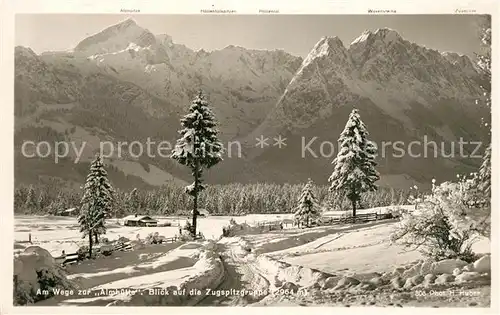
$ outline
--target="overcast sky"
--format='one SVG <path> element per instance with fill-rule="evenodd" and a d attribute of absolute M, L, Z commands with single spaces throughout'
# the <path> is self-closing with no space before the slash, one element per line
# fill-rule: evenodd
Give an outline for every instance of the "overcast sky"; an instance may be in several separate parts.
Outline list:
<path fill-rule="evenodd" d="M 183 44 L 195 50 L 202 48 L 208 50 L 221 49 L 229 45 L 235 45 L 255 49 L 282 49 L 292 54 L 304 57 L 322 36 L 338 36 L 346 47 L 365 30 L 373 30 L 383 27 L 394 28 L 406 39 L 439 51 L 452 51 L 473 56 L 479 49 L 479 42 L 476 25 L 477 17 L 469 15 L 369 15 L 324 15 L 320 16 L 278 15 L 104 15 L 79 15 L 75 14 L 39 15 L 16 15 L 16 45 L 28 46 L 38 53 L 49 51 L 71 49 L 83 39 L 125 19 L 131 17 L 141 26 L 156 34 L 169 34 L 175 43 Z"/>

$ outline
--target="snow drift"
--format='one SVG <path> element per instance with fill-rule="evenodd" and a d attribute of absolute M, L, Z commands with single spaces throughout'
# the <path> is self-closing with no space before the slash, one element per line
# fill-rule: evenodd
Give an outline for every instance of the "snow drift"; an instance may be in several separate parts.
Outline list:
<path fill-rule="evenodd" d="M 333 275 L 317 270 L 297 265 L 293 265 L 273 259 L 265 255 L 259 255 L 257 258 L 259 268 L 267 274 L 274 275 L 274 287 L 279 288 L 288 284 L 286 283 L 292 283 L 302 287 L 310 287 L 319 284 L 323 284 L 326 279 Z"/>
<path fill-rule="evenodd" d="M 29 246 L 21 254 L 14 256 L 14 305 L 21 305 L 29 304 L 50 298 L 54 295 L 54 290 L 60 289 L 63 290 L 77 290 L 77 284 L 73 281 L 67 279 L 66 272 L 57 264 L 55 260 L 47 250 L 37 246 Z"/>
<path fill-rule="evenodd" d="M 224 275 L 224 270 L 223 265 L 215 249 L 215 244 L 211 241 L 207 241 L 202 245 L 198 260 L 193 267 L 189 268 L 189 275 L 175 285 L 167 286 L 167 283 L 162 283 L 158 281 L 153 285 L 143 286 L 131 296 L 126 299 L 121 299 L 112 304 L 119 306 L 125 305 L 130 306 L 142 306 L 146 305 L 153 306 L 160 306 L 164 305 L 177 306 L 195 305 L 199 301 L 204 298 L 204 292 L 205 288 L 209 287 L 213 288 L 218 286 L 222 280 Z M 150 292 L 154 291 L 161 292 L 162 289 L 169 294 L 149 294 L 144 292 Z M 199 290 L 202 294 L 190 294 L 190 292 L 194 292 Z M 189 246 L 192 244 L 186 244 L 182 246 Z"/>
<path fill-rule="evenodd" d="M 276 260 L 265 255 L 258 255 L 257 259 L 260 270 L 270 278 L 274 277 L 274 282 L 270 285 L 276 289 L 271 291 L 282 293 L 284 289 L 292 289 L 290 294 L 300 294 L 299 289 L 305 287 L 307 294 L 318 290 L 360 292 L 372 291 L 377 289 L 402 290 L 412 290 L 420 288 L 431 288 L 446 285 L 460 285 L 465 282 L 487 282 L 491 280 L 491 266 L 490 255 L 484 255 L 473 263 L 469 263 L 456 259 L 449 259 L 435 262 L 425 261 L 420 261 L 396 268 L 391 272 L 381 274 L 376 272 L 364 274 L 355 274 L 348 276 L 330 274 L 317 270 Z M 276 296 L 267 296 L 263 302 L 264 304 L 272 301 Z"/>

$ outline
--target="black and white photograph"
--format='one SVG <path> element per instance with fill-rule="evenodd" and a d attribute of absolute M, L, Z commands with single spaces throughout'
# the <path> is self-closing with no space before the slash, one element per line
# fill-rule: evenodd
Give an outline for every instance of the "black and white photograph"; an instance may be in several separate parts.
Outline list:
<path fill-rule="evenodd" d="M 492 16 L 485 14 L 293 14 L 159 14 L 22 13 L 14 17 L 13 77 L 13 111 L 13 243 L 13 307 L 119 307 L 240 306 L 406 308 L 492 308 L 491 224 L 492 88 Z"/>

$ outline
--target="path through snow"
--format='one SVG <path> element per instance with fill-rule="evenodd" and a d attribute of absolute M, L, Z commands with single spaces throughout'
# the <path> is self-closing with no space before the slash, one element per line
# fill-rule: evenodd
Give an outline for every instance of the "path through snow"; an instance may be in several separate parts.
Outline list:
<path fill-rule="evenodd" d="M 221 284 L 216 288 L 211 290 L 203 300 L 197 305 L 210 306 L 243 306 L 255 303 L 259 301 L 269 293 L 270 281 L 260 271 L 255 256 L 245 249 L 239 237 L 222 239 L 217 245 L 217 249 L 221 256 L 225 272 L 224 278 Z"/>

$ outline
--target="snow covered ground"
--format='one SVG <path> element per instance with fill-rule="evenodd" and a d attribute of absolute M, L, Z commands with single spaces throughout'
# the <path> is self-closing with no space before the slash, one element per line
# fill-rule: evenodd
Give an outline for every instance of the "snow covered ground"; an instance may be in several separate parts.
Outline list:
<path fill-rule="evenodd" d="M 15 239 L 14 251 L 21 251 L 26 247 L 30 245 L 37 245 L 47 250 L 54 256 L 60 256 L 64 249 L 66 254 L 73 253 L 82 245 L 86 244 L 87 240 L 82 238 L 76 218 L 72 217 L 44 216 L 15 216 L 15 222 L 14 241 Z M 125 237 L 132 240 L 136 239 L 138 234 L 141 239 L 146 238 L 148 234 L 157 232 L 166 237 L 172 237 L 179 233 L 178 223 L 183 226 L 187 218 L 185 217 L 155 217 L 161 222 L 171 222 L 173 226 L 167 227 L 129 227 L 120 225 L 120 219 L 109 219 L 107 222 L 107 234 L 104 236 L 110 240 L 114 240 L 120 237 Z M 257 222 L 281 220 L 287 218 L 291 218 L 290 214 L 280 215 L 272 215 L 252 214 L 254 215 L 238 216 L 234 217 L 226 216 L 211 216 L 204 218 L 202 217 L 198 219 L 198 230 L 202 232 L 206 239 L 218 239 L 222 233 L 222 227 L 226 226 L 230 219 L 234 218 L 236 222 L 241 223 L 245 222 L 251 224 L 256 224 Z M 32 244 L 23 243 L 29 239 L 29 234 L 31 234 Z"/>
<path fill-rule="evenodd" d="M 165 301 L 173 296 L 173 292 L 197 288 L 201 289 L 205 286 L 216 285 L 223 275 L 223 270 L 218 264 L 212 240 L 203 242 L 196 242 L 150 245 L 142 249 L 126 252 L 115 252 L 112 256 L 83 261 L 77 265 L 66 266 L 67 278 L 75 283 L 82 291 L 74 293 L 68 296 L 62 295 L 37 303 L 37 305 L 47 306 L 52 305 L 94 305 L 153 305 L 174 304 L 184 302 L 191 303 L 189 293 L 178 294 L 177 301 L 173 300 Z M 161 294 L 153 290 L 167 290 L 171 295 Z"/>
<path fill-rule="evenodd" d="M 147 274 L 165 272 L 173 270 L 191 267 L 195 264 L 199 252 L 200 244 L 186 244 L 180 247 L 181 243 L 151 245 L 144 248 L 128 252 L 115 252 L 114 255 L 100 258 L 99 261 L 67 266 L 67 270 L 70 274 L 69 279 L 78 279 L 83 287 L 93 287 L 116 282 L 125 279 L 142 276 Z"/>
<path fill-rule="evenodd" d="M 419 251 L 409 251 L 401 246 L 390 243 L 389 236 L 396 226 L 396 222 L 369 223 L 352 230 L 347 226 L 343 229 L 330 229 L 330 233 L 307 244 L 270 253 L 271 256 L 289 263 L 317 269 L 328 273 L 349 275 L 356 274 L 391 271 L 395 268 L 423 258 Z M 482 239 L 473 245 L 473 250 L 478 253 L 490 253 L 490 247 L 488 239 Z"/>
<path fill-rule="evenodd" d="M 389 236 L 398 223 L 397 219 L 382 220 L 355 224 L 343 224 L 302 229 L 292 227 L 281 230 L 267 231 L 252 227 L 258 222 L 290 219 L 292 215 L 247 215 L 233 219 L 240 224 L 233 224 L 236 236 L 219 239 L 223 226 L 227 226 L 231 217 L 215 217 L 199 218 L 199 227 L 206 237 L 214 239 L 201 242 L 196 242 L 150 245 L 128 252 L 115 252 L 110 256 L 81 262 L 75 265 L 66 266 L 69 280 L 73 281 L 83 288 L 102 293 L 66 297 L 60 296 L 37 303 L 37 305 L 188 305 L 307 305 L 314 304 L 335 305 L 373 303 L 394 306 L 392 288 L 361 294 L 357 291 L 349 293 L 332 289 L 343 281 L 357 281 L 355 290 L 364 290 L 365 286 L 375 286 L 367 282 L 383 275 L 397 278 L 399 270 L 408 270 L 423 258 L 418 251 L 408 251 L 397 245 L 390 244 Z M 80 238 L 75 218 L 59 217 L 16 217 L 15 250 L 21 251 L 27 244 L 22 242 L 31 232 L 33 243 L 45 248 L 57 257 L 64 248 L 68 254 L 86 241 Z M 152 231 L 168 237 L 178 233 L 178 221 L 182 226 L 187 218 L 162 217 L 158 220 L 173 222 L 173 227 L 126 227 L 118 225 L 116 220 L 110 220 L 106 238 L 115 239 L 122 236 L 135 240 L 137 235 L 143 240 Z M 464 286 L 457 280 L 452 285 L 460 289 L 482 291 L 481 299 L 455 301 L 456 305 L 471 303 L 484 306 L 489 304 L 489 282 L 480 286 Z M 431 305 L 430 300 L 419 301 L 414 298 L 400 302 L 405 293 L 397 291 L 398 304 L 413 305 Z M 477 253 L 490 253 L 490 241 L 482 238 L 472 248 Z M 143 293 L 157 289 L 166 289 L 172 292 L 183 292 L 178 295 L 151 294 Z M 202 288 L 211 288 L 212 292 L 194 296 L 185 292 Z M 363 210 L 357 213 L 369 212 L 386 213 L 394 209 L 385 207 Z M 441 298 L 434 302 L 439 306 L 444 305 Z M 327 216 L 344 215 L 330 211 Z M 296 294 L 285 293 L 291 290 Z"/>

